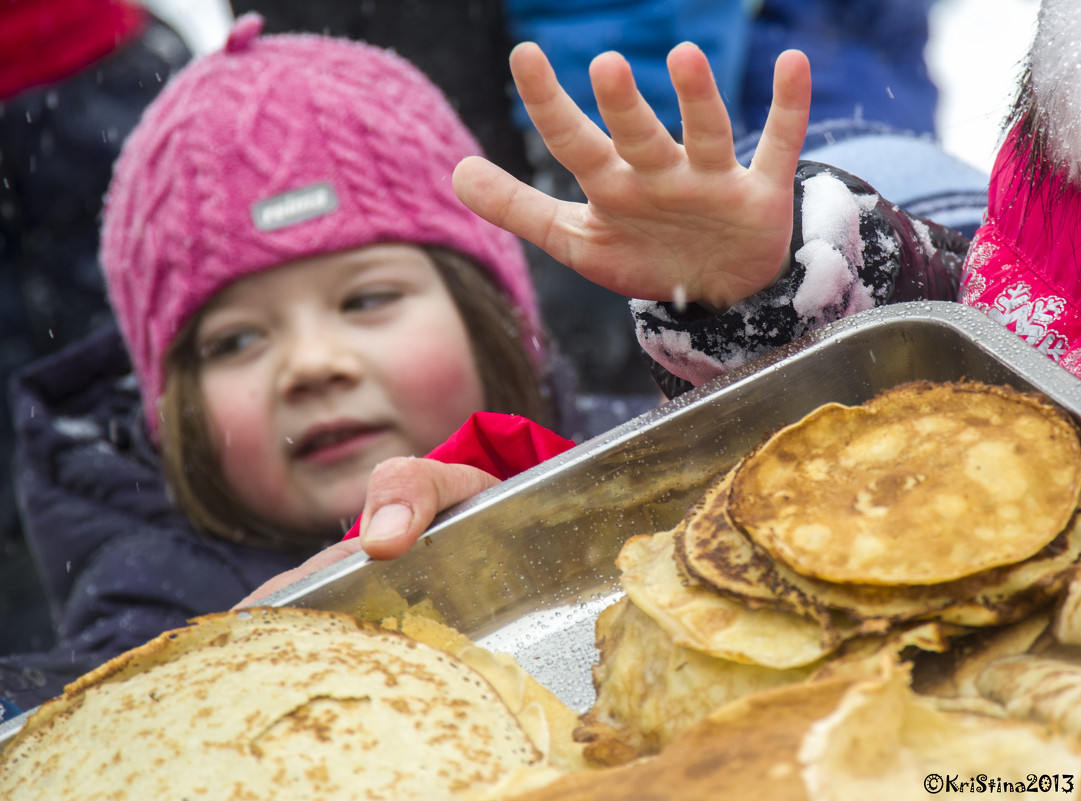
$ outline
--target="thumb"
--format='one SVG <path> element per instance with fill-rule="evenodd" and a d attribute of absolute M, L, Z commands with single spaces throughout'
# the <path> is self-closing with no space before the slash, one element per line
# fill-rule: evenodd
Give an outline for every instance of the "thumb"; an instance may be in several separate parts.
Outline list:
<path fill-rule="evenodd" d="M 552 236 L 553 228 L 563 204 L 558 200 L 519 180 L 498 166 L 478 156 L 471 156 L 462 160 L 456 167 L 452 176 L 453 188 L 460 201 L 476 214 L 491 223 L 548 251 L 557 260 L 566 260 L 568 256 L 562 241 Z"/>
<path fill-rule="evenodd" d="M 457 464 L 445 464 L 436 460 L 405 457 L 396 457 L 380 463 L 373 471 L 369 480 L 364 510 L 359 532 L 359 541 L 370 557 L 378 559 L 394 558 L 406 552 L 429 526 L 438 513 L 499 483 L 499 479 L 475 467 Z"/>

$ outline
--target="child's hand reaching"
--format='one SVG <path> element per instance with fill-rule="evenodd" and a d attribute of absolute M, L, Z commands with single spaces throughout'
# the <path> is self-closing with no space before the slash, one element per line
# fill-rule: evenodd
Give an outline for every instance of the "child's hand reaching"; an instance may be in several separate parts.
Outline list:
<path fill-rule="evenodd" d="M 594 60 L 589 70 L 600 112 L 611 133 L 611 139 L 565 95 L 543 53 L 534 43 L 523 43 L 511 53 L 511 69 L 529 115 L 554 156 L 575 175 L 589 202 L 584 204 L 557 200 L 523 183 L 478 156 L 463 160 L 454 173 L 454 186 L 461 200 L 479 215 L 546 250 L 550 255 L 594 282 L 627 296 L 653 300 L 687 300 L 724 308 L 768 286 L 787 265 L 792 223 L 793 179 L 807 124 L 811 90 L 809 62 L 800 51 L 783 52 L 776 62 L 773 104 L 750 169 L 736 162 L 729 119 L 705 55 L 691 43 L 680 44 L 669 53 L 668 65 L 683 117 L 684 145 L 675 142 L 637 91 L 629 65 L 617 52 L 604 53 Z"/>

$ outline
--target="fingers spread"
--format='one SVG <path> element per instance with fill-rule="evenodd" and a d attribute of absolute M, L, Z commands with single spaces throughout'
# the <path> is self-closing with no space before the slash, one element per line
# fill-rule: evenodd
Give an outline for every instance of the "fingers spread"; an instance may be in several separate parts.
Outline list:
<path fill-rule="evenodd" d="M 674 47 L 668 57 L 669 72 L 678 97 L 683 126 L 683 143 L 688 159 L 693 165 L 702 169 L 726 169 L 736 164 L 730 118 L 712 73 L 707 57 L 696 45 L 686 42 Z"/>
<path fill-rule="evenodd" d="M 811 83 L 810 66 L 806 56 L 800 51 L 790 50 L 782 53 L 777 59 L 774 76 L 773 101 L 751 167 L 778 186 L 791 185 L 807 128 L 811 97 Z"/>
<path fill-rule="evenodd" d="M 621 158 L 637 169 L 648 171 L 668 166 L 680 157 L 679 149 L 670 134 L 638 91 L 634 81 L 630 66 L 619 53 L 607 52 L 596 57 L 590 65 L 590 75 L 599 111 L 607 127 L 616 151 Z"/>
<path fill-rule="evenodd" d="M 400 457 L 387 460 L 376 466 L 370 478 L 359 538 L 364 549 L 371 557 L 382 559 L 396 557 L 408 550 L 428 527 L 438 513 L 499 483 L 498 479 L 483 471 L 466 465 L 446 464 L 433 460 Z"/>

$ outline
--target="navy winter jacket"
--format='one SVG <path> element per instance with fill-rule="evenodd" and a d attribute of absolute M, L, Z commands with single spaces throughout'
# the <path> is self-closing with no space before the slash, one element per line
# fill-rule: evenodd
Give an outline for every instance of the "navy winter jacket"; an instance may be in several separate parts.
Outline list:
<path fill-rule="evenodd" d="M 84 65 L 80 71 L 54 83 L 28 88 L 0 102 L 0 483 L 0 654 L 43 649 L 53 642 L 44 594 L 37 579 L 17 511 L 11 469 L 14 440 L 7 390 L 11 377 L 22 367 L 77 340 L 105 324 L 112 317 L 97 259 L 102 203 L 119 149 L 145 108 L 191 55 L 180 37 L 168 26 L 153 17 L 144 31 L 109 54 Z M 31 16 L 41 16 L 46 28 L 31 36 L 33 41 L 78 23 L 46 18 L 65 5 L 86 14 L 98 4 L 47 2 Z M 11 25 L 35 3 L 0 3 L 0 28 Z M 92 52 L 65 55 L 89 59 Z M 14 56 L 4 53 L 0 62 Z"/>
<path fill-rule="evenodd" d="M 931 78 L 923 55 L 929 40 L 929 11 L 936 0 L 761 0 L 751 28 L 742 94 L 741 116 L 747 131 L 757 131 L 764 125 L 772 97 L 773 67 L 778 54 L 791 47 L 805 52 L 811 62 L 813 81 L 810 123 L 853 118 L 887 124 L 891 127 L 921 134 L 934 134 L 938 90 Z"/>

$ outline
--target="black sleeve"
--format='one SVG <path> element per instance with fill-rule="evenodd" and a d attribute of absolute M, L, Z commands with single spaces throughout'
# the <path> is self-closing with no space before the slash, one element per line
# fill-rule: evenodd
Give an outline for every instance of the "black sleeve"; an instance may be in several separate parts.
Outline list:
<path fill-rule="evenodd" d="M 968 240 L 946 227 L 912 216 L 879 196 L 866 182 L 833 167 L 812 162 L 800 162 L 795 179 L 793 236 L 788 273 L 767 289 L 717 314 L 697 305 L 635 300 L 631 303 L 638 339 L 663 390 L 670 398 L 840 318 L 874 307 L 912 300 L 955 300 Z"/>

